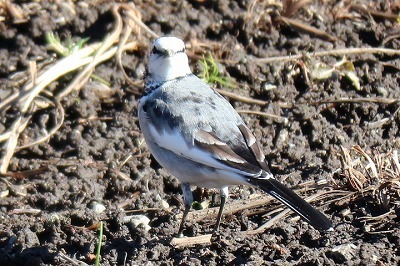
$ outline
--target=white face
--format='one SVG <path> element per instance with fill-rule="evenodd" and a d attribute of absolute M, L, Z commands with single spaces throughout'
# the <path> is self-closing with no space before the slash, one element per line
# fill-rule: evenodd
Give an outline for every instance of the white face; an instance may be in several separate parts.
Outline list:
<path fill-rule="evenodd" d="M 162 37 L 157 39 L 153 42 L 152 51 L 149 59 L 148 66 L 148 81 L 153 82 L 161 82 L 174 79 L 180 77 L 184 76 L 191 73 L 188 62 L 188 58 L 185 52 L 185 45 L 183 41 L 175 37 Z"/>

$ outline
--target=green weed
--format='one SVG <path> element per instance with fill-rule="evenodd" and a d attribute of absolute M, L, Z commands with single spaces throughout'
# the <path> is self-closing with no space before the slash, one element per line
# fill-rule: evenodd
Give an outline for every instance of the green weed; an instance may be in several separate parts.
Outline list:
<path fill-rule="evenodd" d="M 212 56 L 213 55 L 208 55 L 207 57 L 203 56 L 203 59 L 199 61 L 202 67 L 202 71 L 199 75 L 203 80 L 209 84 L 213 84 L 220 85 L 226 87 L 232 88 L 236 88 L 237 86 L 236 82 L 230 77 L 228 76 L 224 76 L 220 71 L 217 64 Z"/>

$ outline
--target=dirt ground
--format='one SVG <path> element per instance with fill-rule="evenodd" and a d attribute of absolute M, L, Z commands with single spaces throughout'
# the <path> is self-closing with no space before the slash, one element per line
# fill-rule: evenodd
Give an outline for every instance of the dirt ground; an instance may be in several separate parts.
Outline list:
<path fill-rule="evenodd" d="M 400 146 L 399 130 L 400 66 L 399 54 L 389 52 L 400 48 L 399 3 L 393 0 L 363 1 L 304 1 L 304 5 L 296 6 L 300 1 L 179 1 L 135 1 L 134 7 L 144 24 L 158 35 L 173 35 L 181 38 L 187 43 L 192 67 L 197 74 L 201 72 L 200 58 L 210 53 L 217 62 L 222 75 L 229 75 L 237 85 L 233 90 L 216 83 L 216 87 L 247 99 L 229 98 L 261 143 L 274 174 L 287 185 L 296 188 L 304 197 L 321 194 L 313 203 L 334 222 L 334 232 L 318 232 L 290 213 L 261 232 L 253 231 L 276 215 L 281 205 L 265 196 L 266 204 L 242 208 L 224 216 L 219 233 L 203 244 L 175 246 L 170 242 L 177 232 L 183 207 L 179 182 L 161 168 L 147 150 L 139 129 L 136 108 L 142 89 L 142 80 L 150 43 L 154 38 L 145 29 L 131 34 L 131 38 L 137 41 L 135 51 L 124 51 L 121 63 L 133 84 L 126 79 L 115 56 L 98 64 L 92 76 L 81 88 L 58 98 L 60 105 L 47 104 L 71 82 L 75 73 L 67 73 L 53 82 L 35 98 L 36 105 L 45 104 L 31 115 L 27 125 L 18 138 L 18 146 L 29 144 L 52 131 L 59 122 L 60 109 L 64 111 L 64 120 L 47 141 L 22 149 L 16 149 L 0 180 L 0 265 L 75 265 L 94 264 L 99 235 L 99 222 L 103 221 L 104 226 L 100 265 L 399 265 L 400 261 L 400 172 L 393 171 L 393 179 L 383 182 L 378 179 L 366 181 L 361 173 L 370 173 L 371 165 L 355 173 L 343 166 L 346 151 L 363 163 L 367 157 L 355 156 L 353 146 L 357 145 L 374 160 L 378 154 L 393 154 Z M 49 32 L 56 33 L 64 44 L 90 38 L 83 47 L 101 41 L 113 31 L 116 21 L 111 8 L 122 2 L 86 1 L 13 1 L 21 8 L 0 2 L 0 104 L 30 81 L 32 61 L 40 71 L 62 59 L 49 46 L 44 35 Z M 227 205 L 255 202 L 263 194 L 258 189 L 246 187 L 232 187 Z M 190 237 L 208 234 L 214 225 L 215 216 L 205 214 L 197 220 L 188 221 L 184 234 Z M 1 110 L 0 132 L 2 137 L 14 125 L 23 108 L 14 102 Z M 213 190 L 205 191 L 196 190 L 195 200 L 218 207 L 219 197 Z M 1 159 L 6 154 L 7 138 L 1 138 Z M 134 221 L 141 217 L 149 218 L 138 225 Z M 398 159 L 390 162 L 396 170 Z M 263 58 L 286 57 L 268 61 Z M 379 53 L 369 48 L 383 48 Z"/>

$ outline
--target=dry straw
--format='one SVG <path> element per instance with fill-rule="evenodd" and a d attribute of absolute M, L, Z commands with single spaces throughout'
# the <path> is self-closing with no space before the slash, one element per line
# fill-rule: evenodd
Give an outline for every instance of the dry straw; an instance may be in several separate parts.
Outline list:
<path fill-rule="evenodd" d="M 41 69 L 37 69 L 36 62 L 31 62 L 30 69 L 26 71 L 30 76 L 29 80 L 23 81 L 21 88 L 17 91 L 11 94 L 0 103 L 0 115 L 3 117 L 8 109 L 17 108 L 16 115 L 8 129 L 0 135 L 0 143 L 3 143 L 3 152 L 0 159 L 0 174 L 6 174 L 11 159 L 16 151 L 30 147 L 46 141 L 59 130 L 64 120 L 64 111 L 60 101 L 73 91 L 80 90 L 89 80 L 96 67 L 107 60 L 115 57 L 122 70 L 121 58 L 124 51 L 129 50 L 137 50 L 139 46 L 139 40 L 142 30 L 152 37 L 158 36 L 142 23 L 140 14 L 133 3 L 128 4 L 115 4 L 112 9 L 115 20 L 114 30 L 100 43 L 94 43 L 73 52 L 65 57 L 54 62 Z M 51 129 L 43 136 L 36 140 L 28 144 L 18 146 L 19 141 L 21 134 L 28 126 L 34 114 L 43 109 L 49 109 L 55 113 L 55 126 Z M 58 80 L 65 79 L 67 74 L 74 76 L 65 87 L 54 89 L 55 86 L 49 86 Z"/>

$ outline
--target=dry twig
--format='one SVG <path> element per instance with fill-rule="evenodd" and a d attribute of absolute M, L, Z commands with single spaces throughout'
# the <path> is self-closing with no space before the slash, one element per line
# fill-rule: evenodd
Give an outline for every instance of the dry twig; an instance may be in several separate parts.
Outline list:
<path fill-rule="evenodd" d="M 278 123 L 283 123 L 281 124 L 287 125 L 289 122 L 288 118 L 281 116 L 271 114 L 264 112 L 255 111 L 247 110 L 239 110 L 236 112 L 241 113 L 252 114 L 257 115 L 264 116 L 273 120 L 274 121 Z"/>
<path fill-rule="evenodd" d="M 395 55 L 400 55 L 400 50 L 394 49 L 374 47 L 362 47 L 358 48 L 346 48 L 327 51 L 320 51 L 309 53 L 304 53 L 295 55 L 283 56 L 271 57 L 261 58 L 249 57 L 248 60 L 253 61 L 257 63 L 270 63 L 281 62 L 281 63 L 299 60 L 304 57 L 311 57 L 334 56 L 341 56 L 355 54 L 382 54 L 394 56 Z"/>
<path fill-rule="evenodd" d="M 214 89 L 220 94 L 232 99 L 240 101 L 246 103 L 251 104 L 255 104 L 263 106 L 267 104 L 269 103 L 266 101 L 255 99 L 243 96 L 238 95 L 232 92 L 230 92 L 218 89 Z"/>
<path fill-rule="evenodd" d="M 356 4 L 352 4 L 351 6 L 350 4 L 350 9 L 360 13 L 361 14 L 369 17 L 370 16 L 378 18 L 385 19 L 391 21 L 398 21 L 400 17 L 398 15 L 391 13 L 384 12 L 378 11 L 369 7 L 365 6 L 367 5 Z"/>
<path fill-rule="evenodd" d="M 334 42 L 339 41 L 337 37 L 330 34 L 325 31 L 321 30 L 318 29 L 309 25 L 307 25 L 300 21 L 285 17 L 282 16 L 278 18 L 280 22 L 304 32 L 305 32 L 318 38 L 332 42 Z"/>
<path fill-rule="evenodd" d="M 210 244 L 211 242 L 211 240 L 212 234 L 205 234 L 207 235 L 203 235 L 192 237 L 178 237 L 180 238 L 175 237 L 171 240 L 170 244 L 176 248 L 191 246 L 202 244 Z"/>
<path fill-rule="evenodd" d="M 314 105 L 320 105 L 330 103 L 370 103 L 389 104 L 387 105 L 398 103 L 400 102 L 400 99 L 391 98 L 371 97 L 367 97 L 363 98 L 349 98 L 329 99 L 322 100 L 315 102 L 310 102 L 307 104 Z"/>

